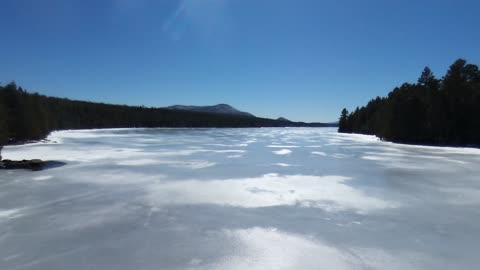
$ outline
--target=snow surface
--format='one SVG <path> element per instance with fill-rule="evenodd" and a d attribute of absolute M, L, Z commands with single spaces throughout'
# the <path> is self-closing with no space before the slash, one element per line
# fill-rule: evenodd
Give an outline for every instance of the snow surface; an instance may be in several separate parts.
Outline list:
<path fill-rule="evenodd" d="M 381 141 L 371 136 L 339 134 L 330 128 L 264 128 L 260 129 L 120 129 L 53 132 L 45 143 L 5 147 L 2 153 L 8 159 L 40 159 L 62 161 L 68 164 L 38 172 L 22 171 L 0 171 L 0 269 L 274 269 L 475 269 L 480 262 L 478 251 L 480 239 L 480 150 L 468 148 L 447 148 L 401 145 Z"/>

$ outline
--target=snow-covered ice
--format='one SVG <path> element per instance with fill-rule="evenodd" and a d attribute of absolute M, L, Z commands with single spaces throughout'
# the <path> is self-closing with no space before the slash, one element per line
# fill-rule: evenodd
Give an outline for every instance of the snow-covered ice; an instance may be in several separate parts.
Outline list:
<path fill-rule="evenodd" d="M 1 155 L 9 159 L 41 159 L 65 162 L 66 165 L 37 172 L 23 171 L 0 171 L 0 269 L 293 269 L 475 269 L 480 263 L 478 252 L 480 235 L 480 150 L 469 148 L 448 148 L 402 145 L 383 142 L 372 136 L 339 134 L 330 128 L 264 128 L 260 129 L 121 129 L 65 131 L 51 133 L 47 142 L 5 147 Z"/>

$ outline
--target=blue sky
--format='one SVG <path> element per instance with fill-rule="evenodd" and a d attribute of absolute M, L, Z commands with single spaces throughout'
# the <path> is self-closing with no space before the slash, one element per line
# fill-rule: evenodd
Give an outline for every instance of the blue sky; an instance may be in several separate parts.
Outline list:
<path fill-rule="evenodd" d="M 259 116 L 275 118 L 281 116 L 294 120 L 313 121 L 335 121 L 343 107 L 350 109 L 363 105 L 377 95 L 383 96 L 402 82 L 415 82 L 424 66 L 428 64 L 437 76 L 442 76 L 453 61 L 460 57 L 480 65 L 480 35 L 478 14 L 480 1 L 444 0 L 427 1 L 347 0 L 77 0 L 0 0 L 0 81 L 4 84 L 12 80 L 30 90 L 53 96 L 112 103 L 152 106 L 165 106 L 175 104 L 202 105 L 226 103 Z"/>

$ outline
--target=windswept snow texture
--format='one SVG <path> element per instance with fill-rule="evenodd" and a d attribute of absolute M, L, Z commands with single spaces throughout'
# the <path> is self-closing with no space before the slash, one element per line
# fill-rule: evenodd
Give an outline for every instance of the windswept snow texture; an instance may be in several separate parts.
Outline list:
<path fill-rule="evenodd" d="M 68 163 L 39 172 L 22 171 L 0 171 L 0 269 L 70 269 L 307 269 L 477 269 L 480 264 L 480 150 L 465 148 L 445 148 L 402 145 L 382 142 L 371 136 L 338 134 L 331 128 L 281 128 L 277 129 L 123 129 L 55 132 L 48 137 L 50 142 L 6 147 L 2 154 L 9 159 L 38 158 Z"/>

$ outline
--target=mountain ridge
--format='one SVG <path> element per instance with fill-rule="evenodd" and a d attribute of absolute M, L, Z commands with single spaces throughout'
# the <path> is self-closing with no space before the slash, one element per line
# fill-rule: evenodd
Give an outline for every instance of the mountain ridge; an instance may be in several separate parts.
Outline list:
<path fill-rule="evenodd" d="M 198 112 L 202 112 L 220 114 L 236 115 L 243 116 L 254 117 L 256 116 L 252 114 L 247 112 L 241 111 L 232 106 L 228 104 L 223 103 L 219 103 L 221 104 L 203 106 L 189 105 L 174 105 L 166 107 L 164 107 L 164 109 L 185 111 Z"/>

